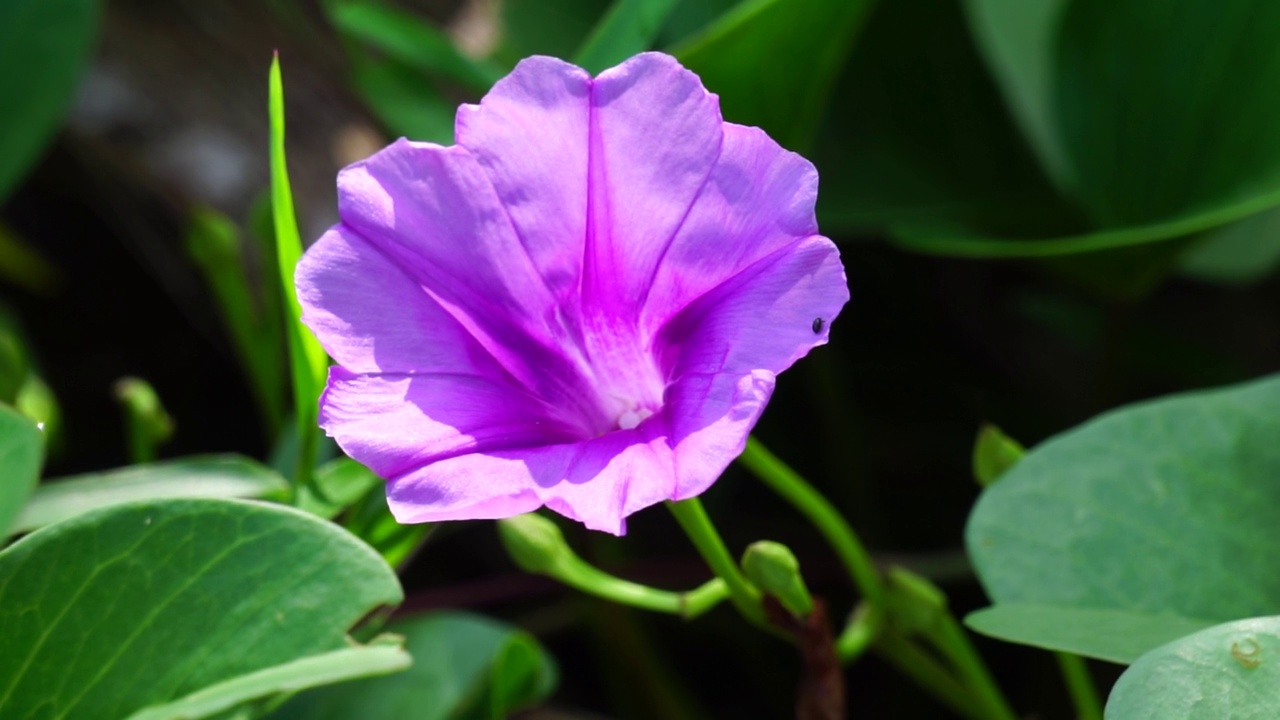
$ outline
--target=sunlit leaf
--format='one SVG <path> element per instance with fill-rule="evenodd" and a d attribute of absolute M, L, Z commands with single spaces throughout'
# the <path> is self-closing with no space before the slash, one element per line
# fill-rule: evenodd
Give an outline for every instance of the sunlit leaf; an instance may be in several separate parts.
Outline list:
<path fill-rule="evenodd" d="M 244 501 L 206 499 L 148 501 L 104 508 L 37 531 L 0 553 L 0 626 L 5 627 L 5 652 L 0 655 L 0 717 L 29 717 L 52 710 L 63 719 L 122 718 L 144 708 L 185 698 L 203 689 L 276 666 L 352 646 L 345 631 L 375 608 L 399 602 L 403 597 L 395 574 L 372 550 L 336 526 L 302 512 L 277 505 Z"/>

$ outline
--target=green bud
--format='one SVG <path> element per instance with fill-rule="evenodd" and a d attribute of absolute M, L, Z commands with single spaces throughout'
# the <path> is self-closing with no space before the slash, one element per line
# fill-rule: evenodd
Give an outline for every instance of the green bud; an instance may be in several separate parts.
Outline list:
<path fill-rule="evenodd" d="M 573 557 L 573 552 L 568 546 L 560 529 L 554 522 L 534 512 L 500 520 L 497 523 L 500 538 L 506 550 L 517 565 L 527 572 L 555 576 L 559 568 L 566 559 Z"/>
<path fill-rule="evenodd" d="M 798 560 L 786 546 L 772 541 L 758 541 L 747 548 L 742 559 L 742 568 L 748 579 L 765 593 L 774 596 L 786 610 L 796 617 L 807 617 L 812 610 L 813 602 L 800 573 Z"/>
<path fill-rule="evenodd" d="M 172 419 L 165 410 L 156 392 L 145 380 L 128 377 L 118 381 L 114 387 L 116 398 L 124 409 L 132 460 L 137 464 L 155 460 L 157 447 L 165 442 L 172 436 L 174 429 Z"/>
<path fill-rule="evenodd" d="M 1023 446 L 1005 434 L 993 424 L 984 424 L 980 430 L 974 448 L 972 461 L 974 477 L 981 486 L 986 487 L 994 482 L 1020 460 L 1025 453 Z"/>
<path fill-rule="evenodd" d="M 926 578 L 899 567 L 892 567 L 887 574 L 889 605 L 892 609 L 893 618 L 899 630 L 908 635 L 928 632 L 946 612 L 948 602 L 945 594 Z"/>

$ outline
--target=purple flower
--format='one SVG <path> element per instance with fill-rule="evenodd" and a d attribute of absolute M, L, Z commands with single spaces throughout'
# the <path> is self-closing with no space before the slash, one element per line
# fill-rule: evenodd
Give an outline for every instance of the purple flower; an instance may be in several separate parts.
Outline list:
<path fill-rule="evenodd" d="M 689 498 L 705 491 L 739 452 L 773 391 L 776 375 L 826 339 L 831 322 L 849 297 L 836 246 L 818 233 L 814 215 L 817 173 L 805 159 L 782 149 L 758 129 L 722 122 L 716 97 L 670 56 L 647 52 L 593 78 L 575 66 L 544 56 L 525 60 L 477 105 L 462 106 L 456 120 L 456 146 L 401 141 L 342 171 L 338 180 L 340 221 L 307 252 L 296 270 L 304 320 L 336 362 L 321 401 L 321 425 L 348 454 L 386 479 L 390 509 L 401 522 L 507 517 L 545 506 L 592 528 L 622 535 L 627 515 L 661 501 Z"/>

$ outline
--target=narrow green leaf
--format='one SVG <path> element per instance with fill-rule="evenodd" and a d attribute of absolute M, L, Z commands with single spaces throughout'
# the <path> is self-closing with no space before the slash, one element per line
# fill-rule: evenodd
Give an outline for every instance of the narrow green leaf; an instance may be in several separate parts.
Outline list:
<path fill-rule="evenodd" d="M 267 264 L 271 269 L 267 284 L 262 282 L 262 273 L 252 280 L 249 274 L 244 251 L 246 247 L 238 227 L 230 219 L 211 208 L 198 207 L 192 211 L 186 241 L 187 254 L 194 260 L 215 300 L 235 351 L 252 388 L 270 436 L 275 437 L 280 431 L 283 421 L 286 392 L 284 387 L 281 320 L 278 303 L 274 302 L 275 268 L 274 258 Z"/>
<path fill-rule="evenodd" d="M 990 485 L 1017 463 L 1025 453 L 1025 449 L 1015 440 L 1006 435 L 996 426 L 984 423 L 979 432 L 972 456 L 973 474 L 978 483 L 983 486 Z"/>
<path fill-rule="evenodd" d="M 1264 614 L 1280 606 L 1280 547 L 1274 542 L 1280 522 L 1280 455 L 1280 413 L 1280 375 L 1222 389 L 1189 393 L 1117 409 L 1031 449 L 999 482 L 985 489 L 969 520 L 966 543 L 982 583 L 995 604 L 1030 603 L 1178 615 L 1218 622 Z"/>
<path fill-rule="evenodd" d="M 1129 664 L 1150 650 L 1213 625 L 1213 621 L 1193 619 L 1169 614 L 1158 614 L 1123 610 L 1021 603 L 998 604 L 970 613 L 963 622 L 974 631 L 999 639 L 1049 650 L 1066 652 L 1120 664 Z"/>
<path fill-rule="evenodd" d="M 302 692 L 271 717 L 276 720 L 398 720 L 409 717 L 432 720 L 490 717 L 495 708 L 505 717 L 515 710 L 535 704 L 550 695 L 558 678 L 554 662 L 530 636 L 501 622 L 463 612 L 440 612 L 391 623 L 386 630 L 405 636 L 405 647 L 413 657 L 413 665 L 405 673 Z"/>
<path fill-rule="evenodd" d="M 172 498 L 280 498 L 288 488 L 286 482 L 274 471 L 247 458 L 231 455 L 198 456 L 46 481 L 39 486 L 18 517 L 12 532 L 26 532 L 57 523 L 100 508 L 141 500 Z"/>
<path fill-rule="evenodd" d="M 179 700 L 143 709 L 129 716 L 128 720 L 191 720 L 212 717 L 235 708 L 244 703 L 282 693 L 293 693 L 320 686 L 402 671 L 411 665 L 411 658 L 400 646 L 370 646 L 343 649 L 304 658 L 261 670 L 207 687 Z"/>
<path fill-rule="evenodd" d="M 837 76 L 872 4 L 869 0 L 812 0 L 799 9 L 794 3 L 781 0 L 745 0 L 700 33 L 682 43 L 671 52 L 700 77 L 707 88 L 719 95 L 726 120 L 762 127 L 783 146 L 801 152 L 810 150 Z"/>
<path fill-rule="evenodd" d="M 71 100 L 81 73 L 90 56 L 102 5 L 98 0 L 8 0 L 0 4 L 0 98 L 4 98 L 4 111 L 0 113 L 0 202 L 9 194 L 52 138 Z"/>
<path fill-rule="evenodd" d="M 1107 702 L 1105 717 L 1109 720 L 1274 720 L 1280 707 L 1280 617 L 1272 616 L 1235 621 L 1207 629 L 1154 650 L 1136 661 L 1118 680 Z"/>
<path fill-rule="evenodd" d="M 651 48 L 668 15 L 677 4 L 676 0 L 616 0 L 607 13 L 595 27 L 574 56 L 574 62 L 594 75 L 625 60 L 631 56 Z"/>
<path fill-rule="evenodd" d="M 314 435 L 318 410 L 317 404 L 320 390 L 325 384 L 328 362 L 325 352 L 313 335 L 301 323 L 301 306 L 294 287 L 294 271 L 302 252 L 302 244 L 295 215 L 286 162 L 284 100 L 278 54 L 272 61 L 269 78 L 270 152 L 272 208 L 280 283 L 287 310 L 285 325 L 288 342 L 297 427 L 305 446 L 309 446 Z M 311 452 L 299 453 L 298 476 L 300 486 L 308 484 L 311 470 L 310 464 Z"/>
<path fill-rule="evenodd" d="M 0 553 L 0 626 L 5 627 L 5 652 L 0 655 L 0 717 L 31 717 L 51 709 L 67 720 L 126 717 L 147 707 L 171 702 L 218 684 L 296 660 L 350 647 L 347 629 L 378 607 L 399 603 L 403 596 L 394 573 L 371 549 L 333 524 L 284 506 L 246 501 L 204 499 L 148 501 L 104 508 L 37 531 Z"/>
<path fill-rule="evenodd" d="M 485 92 L 505 74 L 503 69 L 490 62 L 470 58 L 460 52 L 448 35 L 421 16 L 372 0 L 332 0 L 323 4 L 330 21 L 343 35 L 366 44 L 408 66 L 436 77 L 456 82 L 479 93 Z"/>
<path fill-rule="evenodd" d="M 143 379 L 130 377 L 119 380 L 114 387 L 114 393 L 124 412 L 130 451 L 130 460 L 134 463 L 147 463 L 155 460 L 158 447 L 168 440 L 174 432 L 174 422 L 165 410 L 154 388 Z"/>
<path fill-rule="evenodd" d="M 43 455 L 43 441 L 40 430 L 28 419 L 11 408 L 0 404 L 0 539 L 21 528 L 14 528 L 15 520 L 21 525 L 20 515 L 38 481 Z"/>

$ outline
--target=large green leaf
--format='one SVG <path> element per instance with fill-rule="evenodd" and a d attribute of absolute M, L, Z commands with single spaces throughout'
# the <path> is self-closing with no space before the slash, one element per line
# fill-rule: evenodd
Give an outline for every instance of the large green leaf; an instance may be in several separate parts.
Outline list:
<path fill-rule="evenodd" d="M 5 652 L 0 655 L 0 717 L 120 718 L 147 707 L 178 700 L 210 686 L 304 658 L 350 647 L 345 631 L 377 607 L 398 603 L 403 597 L 395 574 L 372 550 L 336 526 L 302 512 L 272 504 L 231 500 L 162 500 L 107 507 L 37 531 L 0 553 L 0 627 L 5 627 Z"/>
<path fill-rule="evenodd" d="M 1181 269 L 1184 273 L 1198 279 L 1227 284 L 1245 284 L 1261 280 L 1273 273 L 1280 265 L 1280 208 L 1257 214 L 1207 234 L 1180 256 Z"/>
<path fill-rule="evenodd" d="M 837 78 L 872 4 L 871 0 L 746 0 L 672 51 L 689 68 L 699 74 L 706 87 L 719 95 L 726 120 L 762 127 L 783 146 L 803 153 L 810 149 Z"/>
<path fill-rule="evenodd" d="M 1213 622 L 1190 619 L 1174 615 L 1119 610 L 1018 603 L 1006 603 L 976 611 L 965 617 L 965 624 L 972 629 L 988 636 L 1050 650 L 1068 652 L 1122 664 L 1129 664 L 1145 653 L 1164 644 L 1211 626 Z"/>
<path fill-rule="evenodd" d="M 1060 188 L 1070 188 L 1069 165 L 1052 110 L 1052 95 L 1056 70 L 1054 54 L 1060 21 L 1069 0 L 965 0 L 964 4 L 974 36 L 1010 108 L 1038 156 Z"/>
<path fill-rule="evenodd" d="M 499 622 L 465 612 L 440 612 L 391 624 L 387 629 L 405 636 L 406 646 L 415 661 L 406 673 L 313 690 L 299 695 L 274 715 L 277 720 L 345 720 L 358 717 L 362 720 L 398 720 L 409 717 L 419 720 L 444 720 L 448 718 L 504 718 L 513 710 L 541 701 L 555 688 L 557 675 L 554 663 L 529 635 Z"/>
<path fill-rule="evenodd" d="M 1280 412 L 1280 375 L 1220 390 L 1197 392 L 1134 405 L 1104 415 L 1047 441 L 1029 452 L 1000 481 L 985 490 L 970 518 L 965 539 L 978 574 L 994 603 L 1032 603 L 1174 615 L 1217 622 L 1261 615 L 1280 609 L 1280 482 Z"/>
<path fill-rule="evenodd" d="M 1280 617 L 1272 616 L 1237 621 L 1216 626 L 1156 649 L 1138 660 L 1121 676 L 1112 691 L 1106 707 L 1106 720 L 1274 720 L 1280 712 Z"/>
<path fill-rule="evenodd" d="M 948 238 L 955 236 L 1040 237 L 1085 231 L 1090 227 L 1058 194 L 1019 131 L 968 32 L 960 5 L 952 0 L 897 0 L 876 5 L 834 91 L 829 116 L 814 157 L 823 178 L 817 215 L 828 233 L 849 233 L 891 227 L 896 233 Z"/>
<path fill-rule="evenodd" d="M 139 500 L 189 498 L 282 498 L 288 488 L 283 478 L 273 470 L 247 458 L 231 455 L 197 456 L 142 465 L 135 465 L 109 471 L 49 480 L 39 486 L 13 525 L 12 532 L 26 532 L 62 521 L 92 510 Z"/>
<path fill-rule="evenodd" d="M 0 404 L 0 540 L 7 536 L 7 532 L 18 517 L 37 483 L 43 457 L 43 444 L 40 430 L 28 419 L 9 407 Z"/>
<path fill-rule="evenodd" d="M 1108 226 L 1155 222 L 1233 204 L 1280 189 L 1280 94 L 1275 93 L 1280 73 L 1280 4 L 1267 0 L 1073 0 L 1063 15 L 1058 51 L 1055 114 L 1077 179 L 1076 190 L 1096 220 Z"/>
<path fill-rule="evenodd" d="M 6 197 L 40 153 L 57 128 L 60 120 L 69 103 L 92 46 L 101 7 L 99 0 L 7 0 L 0 4 L 0 95 L 5 109 L 0 114 L 0 202 Z"/>

